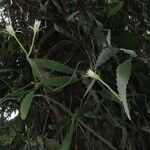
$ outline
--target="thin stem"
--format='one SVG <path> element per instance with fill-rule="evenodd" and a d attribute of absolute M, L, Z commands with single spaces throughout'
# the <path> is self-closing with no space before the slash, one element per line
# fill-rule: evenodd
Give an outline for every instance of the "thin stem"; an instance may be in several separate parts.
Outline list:
<path fill-rule="evenodd" d="M 31 55 L 33 48 L 35 42 L 36 32 L 34 32 L 32 41 L 30 49 L 28 55 L 28 57 Z"/>
<path fill-rule="evenodd" d="M 60 103 L 54 100 L 53 99 L 43 95 L 39 94 L 36 94 L 38 95 L 34 95 L 38 97 L 43 97 L 48 100 L 52 102 L 53 103 L 58 106 L 71 117 L 77 120 L 79 123 L 96 137 L 98 138 L 105 144 L 109 147 L 114 150 L 116 150 L 116 148 L 114 147 L 106 140 L 100 135 L 97 133 L 92 129 L 86 125 L 83 121 L 78 118 L 76 118 L 76 115 L 78 114 L 74 114 L 67 108 Z"/>
<path fill-rule="evenodd" d="M 53 103 L 58 106 L 70 116 L 73 117 L 74 115 L 70 110 L 60 103 L 54 100 L 53 99 L 43 95 L 39 94 L 36 94 L 38 95 L 34 95 L 38 97 L 43 97 Z"/>
<path fill-rule="evenodd" d="M 7 97 L 10 96 L 11 96 L 11 95 L 23 90 L 33 84 L 31 83 L 15 91 L 10 93 L 2 98 L 0 98 L 0 104 L 4 102 L 6 99 L 7 101 Z M 9 99 L 9 98 L 8 97 L 8 99 Z"/>
<path fill-rule="evenodd" d="M 0 77 L 0 80 L 6 84 L 12 91 L 14 91 L 12 87 L 4 80 Z"/>
<path fill-rule="evenodd" d="M 121 99 L 119 95 L 112 89 L 105 83 L 102 79 L 98 78 L 98 82 L 99 80 L 104 86 L 108 88 L 115 97 L 120 101 L 121 101 Z"/>
<path fill-rule="evenodd" d="M 23 51 L 26 55 L 27 57 L 27 51 L 26 50 L 20 42 L 16 36 L 14 36 L 14 37 L 18 43 L 20 47 L 21 47 Z"/>
<path fill-rule="evenodd" d="M 90 132 L 96 137 L 98 138 L 105 144 L 110 148 L 114 150 L 116 150 L 116 148 L 114 147 L 100 135 L 97 133 L 83 122 L 82 120 L 78 119 L 78 121 L 81 125 L 82 126 L 85 128 Z"/>

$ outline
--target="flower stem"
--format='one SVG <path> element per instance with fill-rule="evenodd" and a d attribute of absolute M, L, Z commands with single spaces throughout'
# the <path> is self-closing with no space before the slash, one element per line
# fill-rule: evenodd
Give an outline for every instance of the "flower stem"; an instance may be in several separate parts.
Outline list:
<path fill-rule="evenodd" d="M 26 55 L 27 57 L 27 51 L 26 50 L 20 42 L 16 36 L 14 36 L 14 37 L 18 43 L 20 47 L 21 47 L 23 51 Z"/>
<path fill-rule="evenodd" d="M 32 41 L 30 49 L 28 54 L 28 58 L 31 54 L 33 49 L 34 41 L 35 43 L 36 32 L 34 32 Z"/>
<path fill-rule="evenodd" d="M 121 99 L 119 95 L 112 89 L 105 83 L 102 79 L 98 78 L 98 82 L 99 80 L 104 86 L 108 88 L 113 95 L 120 101 L 121 101 Z"/>

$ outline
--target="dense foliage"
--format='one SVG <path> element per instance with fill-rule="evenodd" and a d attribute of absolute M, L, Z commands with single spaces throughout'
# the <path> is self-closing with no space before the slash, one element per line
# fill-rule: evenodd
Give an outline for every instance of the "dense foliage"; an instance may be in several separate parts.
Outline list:
<path fill-rule="evenodd" d="M 78 150 L 82 149 L 89 150 L 105 150 L 109 149 L 128 150 L 145 150 L 150 149 L 149 143 L 150 139 L 150 75 L 150 0 L 47 0 L 0 0 L 0 85 L 0 149 L 24 150 Z M 19 111 L 18 116 L 11 120 L 9 119 L 13 111 Z"/>

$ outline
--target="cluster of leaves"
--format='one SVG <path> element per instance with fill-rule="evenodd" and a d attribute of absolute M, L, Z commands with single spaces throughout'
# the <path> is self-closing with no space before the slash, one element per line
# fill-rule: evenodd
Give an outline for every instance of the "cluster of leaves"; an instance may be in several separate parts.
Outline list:
<path fill-rule="evenodd" d="M 150 102 L 148 101 L 150 97 L 150 79 L 149 75 L 150 61 L 150 55 L 149 51 L 150 45 L 150 0 L 144 0 L 141 1 L 135 0 L 130 1 L 126 0 L 109 0 L 108 2 L 96 0 L 34 0 L 30 1 L 12 0 L 0 0 L 0 7 L 2 11 L 0 26 L 0 54 L 0 127 L 3 132 L 0 138 L 0 145 L 4 145 L 7 149 L 36 149 L 43 150 L 47 149 L 74 150 L 84 149 L 88 150 L 107 149 L 119 149 L 134 150 L 149 149 L 150 129 Z M 19 114 L 15 119 L 8 121 L 7 117 L 10 117 L 11 112 L 18 110 Z M 88 68 L 92 69 L 87 72 Z M 5 138 L 5 142 L 1 142 Z"/>

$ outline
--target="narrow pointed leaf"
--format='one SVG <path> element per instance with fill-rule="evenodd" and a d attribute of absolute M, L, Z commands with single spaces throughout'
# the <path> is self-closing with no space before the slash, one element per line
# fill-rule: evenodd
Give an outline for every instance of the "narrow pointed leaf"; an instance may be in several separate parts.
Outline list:
<path fill-rule="evenodd" d="M 127 102 L 126 93 L 127 86 L 129 79 L 129 78 L 131 74 L 131 58 L 127 60 L 118 66 L 117 71 L 117 79 L 116 77 L 117 83 L 118 91 L 121 98 L 122 103 L 126 114 L 129 119 L 131 120 L 130 115 L 130 114 Z"/>
<path fill-rule="evenodd" d="M 34 59 L 34 60 L 39 67 L 42 67 L 50 70 L 64 73 L 68 74 L 72 74 L 74 71 L 74 69 L 68 66 L 58 62 L 51 60 L 45 59 L 39 58 L 41 59 L 38 58 Z"/>
<path fill-rule="evenodd" d="M 120 50 L 117 48 L 112 47 L 108 47 L 104 49 L 103 50 L 100 54 L 98 58 L 96 63 L 95 68 L 96 69 L 108 60 L 111 59 L 109 58 L 113 56 Z"/>
<path fill-rule="evenodd" d="M 78 81 L 78 79 L 74 78 L 72 80 L 71 77 L 72 76 L 61 76 L 59 77 L 53 77 L 47 78 L 40 82 L 42 83 L 42 84 L 46 86 L 51 88 L 52 87 L 57 87 L 65 85 L 69 85 L 74 83 Z M 70 78 L 71 80 L 70 82 Z"/>

